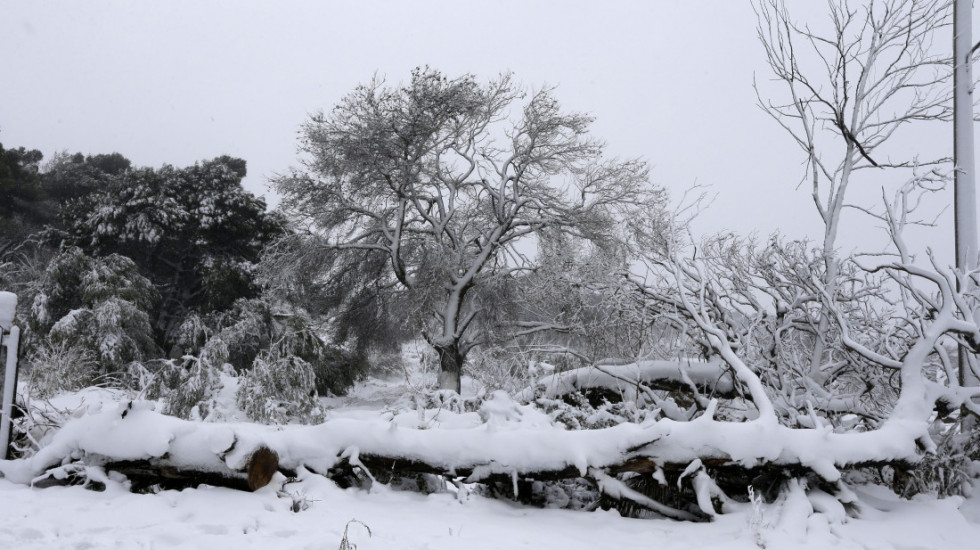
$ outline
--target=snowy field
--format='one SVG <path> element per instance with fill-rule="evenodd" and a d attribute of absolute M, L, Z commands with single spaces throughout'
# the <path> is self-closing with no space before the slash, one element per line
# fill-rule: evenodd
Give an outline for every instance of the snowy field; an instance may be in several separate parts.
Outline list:
<path fill-rule="evenodd" d="M 764 548 L 919 549 L 972 549 L 980 538 L 980 501 L 959 499 L 900 501 L 879 488 L 864 488 L 862 498 L 877 505 L 866 510 L 863 518 L 842 520 L 815 513 L 805 522 L 779 526 L 777 506 L 764 511 L 760 527 L 754 530 L 752 514 L 729 514 L 707 524 L 621 518 L 616 512 L 582 512 L 533 509 L 477 497 L 460 500 L 448 493 L 425 496 L 375 487 L 369 494 L 355 489 L 341 490 L 326 480 L 309 479 L 286 487 L 307 496 L 309 509 L 294 514 L 291 501 L 265 489 L 253 494 L 209 487 L 147 495 L 130 494 L 115 486 L 99 493 L 75 487 L 32 489 L 0 480 L 0 548 L 13 549 L 189 548 L 216 549 L 262 548 L 267 550 L 338 549 L 347 521 L 354 518 L 371 527 L 371 537 L 361 525 L 351 524 L 349 539 L 360 549 L 456 549 L 479 550 L 502 549 L 572 550 L 664 548 L 669 549 L 743 549 Z"/>
<path fill-rule="evenodd" d="M 308 473 L 276 490 L 275 483 L 254 493 L 204 486 L 194 489 L 146 494 L 130 494 L 122 482 L 109 480 L 103 493 L 76 487 L 32 488 L 0 478 L 0 549 L 200 548 L 215 549 L 338 549 L 349 520 L 359 521 L 349 525 L 349 541 L 361 549 L 463 549 L 472 550 L 512 548 L 577 550 L 651 548 L 687 549 L 796 548 L 911 549 L 976 548 L 980 537 L 980 497 L 937 500 L 933 498 L 900 499 L 885 488 L 870 486 L 853 487 L 863 505 L 860 518 L 850 518 L 832 506 L 817 512 L 806 498 L 794 499 L 793 494 L 772 504 L 723 515 L 710 523 L 688 523 L 662 519 L 628 519 L 613 511 L 587 512 L 557 509 L 540 509 L 450 490 L 427 495 L 395 490 L 377 483 L 369 490 L 342 489 L 321 476 Z M 370 379 L 358 385 L 348 397 L 323 400 L 330 409 L 328 418 L 369 418 L 387 412 L 420 381 L 411 377 L 387 381 Z M 125 397 L 117 393 L 91 390 L 51 400 L 56 408 L 93 411 L 117 408 Z M 465 414 L 445 419 L 461 423 Z M 468 379 L 464 393 L 475 385 Z"/>

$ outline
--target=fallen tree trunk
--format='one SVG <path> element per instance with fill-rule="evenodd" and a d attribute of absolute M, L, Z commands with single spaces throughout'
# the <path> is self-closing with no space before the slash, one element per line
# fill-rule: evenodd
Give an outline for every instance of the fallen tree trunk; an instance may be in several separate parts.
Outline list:
<path fill-rule="evenodd" d="M 269 484 L 276 472 L 280 471 L 277 453 L 266 447 L 262 446 L 252 453 L 246 464 L 244 471 L 226 470 L 202 470 L 191 467 L 179 467 L 169 463 L 165 458 L 154 458 L 134 460 L 115 460 L 111 457 L 94 454 L 84 456 L 80 461 L 83 468 L 76 468 L 61 472 L 65 475 L 53 475 L 52 470 L 33 479 L 32 486 L 42 488 L 51 486 L 84 484 L 94 481 L 88 478 L 83 466 L 98 467 L 105 471 L 122 474 L 130 482 L 130 490 L 134 492 L 146 492 L 153 488 L 178 490 L 201 485 L 207 485 L 230 488 L 245 491 L 255 491 Z M 287 474 L 294 473 L 286 470 Z"/>
<path fill-rule="evenodd" d="M 654 511 L 677 519 L 695 519 L 715 514 L 712 498 L 723 503 L 725 479 L 740 481 L 743 489 L 761 474 L 796 472 L 832 485 L 840 480 L 840 467 L 870 462 L 918 460 L 917 438 L 925 433 L 925 427 L 907 423 L 888 424 L 874 432 L 838 434 L 825 427 L 814 429 L 791 429 L 772 422 L 755 421 L 738 423 L 712 421 L 710 414 L 689 422 L 658 421 L 641 424 L 622 424 L 607 429 L 570 431 L 557 426 L 537 426 L 493 421 L 467 428 L 418 429 L 401 427 L 387 419 L 362 420 L 334 419 L 317 426 L 280 426 L 196 423 L 162 415 L 141 404 L 130 404 L 119 410 L 73 419 L 30 459 L 0 462 L 0 474 L 14 482 L 31 483 L 68 464 L 79 461 L 149 482 L 156 478 L 163 482 L 205 483 L 241 488 L 259 448 L 277 455 L 277 463 L 265 473 L 269 478 L 277 469 L 289 475 L 303 469 L 338 479 L 352 473 L 369 479 L 427 473 L 465 482 L 512 483 L 515 488 L 520 480 L 590 479 L 603 492 L 615 498 L 635 499 L 635 495 L 612 481 L 625 474 L 646 476 L 665 484 L 690 485 L 698 496 L 695 512 L 669 507 Z M 650 503 L 640 498 L 638 505 L 650 507 Z"/>
<path fill-rule="evenodd" d="M 635 401 L 648 389 L 701 393 L 719 397 L 733 397 L 737 395 L 734 379 L 730 369 L 723 361 L 717 360 L 708 362 L 691 360 L 668 361 L 664 360 L 650 360 L 620 365 L 599 365 L 575 369 L 546 376 L 540 379 L 532 386 L 517 394 L 515 400 L 527 403 L 536 397 L 557 398 L 575 392 L 602 391 L 627 401 Z"/>

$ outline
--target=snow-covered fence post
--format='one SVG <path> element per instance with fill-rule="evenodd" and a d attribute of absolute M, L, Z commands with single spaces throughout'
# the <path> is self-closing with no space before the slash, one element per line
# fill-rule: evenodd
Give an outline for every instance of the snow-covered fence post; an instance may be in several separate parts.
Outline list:
<path fill-rule="evenodd" d="M 5 459 L 7 455 L 11 429 L 11 417 L 15 396 L 17 360 L 19 341 L 20 329 L 13 324 L 16 311 L 17 298 L 15 294 L 8 292 L 0 292 L 0 349 L 6 348 L 6 357 L 5 374 L 3 386 L 2 405 L 0 416 L 0 459 Z"/>

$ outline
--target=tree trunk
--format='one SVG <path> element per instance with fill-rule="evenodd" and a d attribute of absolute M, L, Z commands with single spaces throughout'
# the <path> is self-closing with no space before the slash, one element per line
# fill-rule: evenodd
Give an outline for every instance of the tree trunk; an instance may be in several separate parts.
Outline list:
<path fill-rule="evenodd" d="M 804 477 L 831 494 L 840 484 L 840 468 L 888 464 L 898 468 L 913 466 L 922 453 L 911 438 L 923 433 L 908 416 L 870 432 L 839 434 L 811 429 L 793 429 L 767 422 L 722 422 L 702 418 L 697 421 L 618 426 L 595 430 L 546 430 L 547 437 L 523 437 L 514 430 L 487 429 L 487 425 L 466 429 L 402 428 L 383 420 L 334 419 L 318 426 L 247 427 L 240 435 L 236 426 L 184 421 L 140 407 L 129 406 L 69 421 L 56 436 L 59 443 L 47 446 L 30 458 L 0 464 L 0 471 L 8 481 L 36 486 L 101 481 L 90 466 L 127 475 L 135 491 L 158 486 L 177 489 L 202 483 L 254 490 L 281 474 L 295 477 L 301 468 L 333 478 L 348 486 L 430 473 L 466 483 L 498 483 L 518 494 L 521 480 L 591 479 L 602 493 L 615 500 L 625 499 L 662 514 L 681 519 L 697 519 L 716 512 L 708 497 L 728 501 L 727 495 L 745 495 L 749 485 L 778 489 L 785 478 Z M 122 439 L 110 447 L 87 434 L 109 427 L 141 434 L 140 443 Z M 903 371 L 903 396 L 899 405 L 917 414 L 932 411 L 916 409 L 908 391 L 913 385 L 918 396 L 927 388 L 910 377 Z M 919 365 L 932 346 L 921 343 L 913 352 L 912 364 Z M 638 476 L 656 491 L 647 496 L 630 480 Z M 756 455 L 746 454 L 745 437 L 761 442 Z M 528 455 L 525 447 L 536 443 L 548 446 Z"/>
<path fill-rule="evenodd" d="M 396 455 L 359 454 L 356 460 L 342 459 L 328 470 L 318 472 L 344 487 L 370 487 L 374 482 L 389 483 L 396 478 L 417 478 L 419 474 L 431 474 L 450 480 L 464 478 L 466 483 L 481 483 L 502 488 L 504 493 L 518 500 L 521 487 L 527 488 L 530 482 L 581 479 L 590 481 L 609 502 L 625 505 L 632 504 L 674 519 L 688 521 L 709 521 L 716 511 L 711 503 L 711 509 L 700 508 L 692 481 L 681 483 L 690 471 L 690 462 L 657 462 L 645 457 L 625 457 L 620 461 L 602 468 L 590 467 L 584 472 L 575 466 L 518 473 L 482 471 L 472 465 L 449 467 L 442 461 L 434 462 Z M 118 460 L 96 454 L 86 455 L 83 461 L 126 476 L 132 492 L 145 492 L 157 488 L 179 490 L 204 484 L 252 492 L 267 484 L 277 471 L 293 477 L 297 471 L 280 466 L 274 451 L 262 445 L 249 459 L 245 472 L 231 470 L 215 471 L 187 466 L 178 466 L 162 459 Z M 825 481 L 807 467 L 797 464 L 775 464 L 767 462 L 748 468 L 725 458 L 703 458 L 702 468 L 725 494 L 744 494 L 751 485 L 768 501 L 774 500 L 784 488 L 786 481 L 795 478 L 807 479 L 810 484 L 832 494 L 838 494 L 840 483 Z M 85 469 L 77 468 L 66 475 L 45 475 L 31 483 L 36 488 L 82 484 L 100 491 L 105 487 L 100 481 L 88 479 Z M 908 466 L 900 462 L 882 462 L 903 471 Z M 618 480 L 620 474 L 628 474 L 628 480 Z M 657 471 L 664 476 L 658 482 Z"/>
<path fill-rule="evenodd" d="M 438 377 L 439 390 L 452 390 L 461 394 L 461 376 L 462 368 L 465 358 L 460 352 L 459 346 L 459 342 L 454 342 L 447 346 L 433 345 L 438 355 L 440 364 L 440 371 Z"/>

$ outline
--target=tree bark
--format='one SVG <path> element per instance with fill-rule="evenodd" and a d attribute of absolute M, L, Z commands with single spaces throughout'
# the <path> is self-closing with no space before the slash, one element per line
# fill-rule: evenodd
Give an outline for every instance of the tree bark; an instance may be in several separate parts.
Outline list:
<path fill-rule="evenodd" d="M 461 377 L 462 367 L 466 357 L 460 351 L 459 342 L 454 342 L 446 346 L 436 345 L 433 346 L 439 356 L 440 370 L 438 377 L 438 383 L 439 389 L 446 390 L 452 390 L 457 393 L 461 393 Z"/>
<path fill-rule="evenodd" d="M 374 482 L 389 483 L 396 478 L 410 478 L 423 474 L 439 476 L 448 480 L 465 478 L 468 483 L 476 482 L 504 488 L 504 493 L 516 499 L 520 498 L 519 494 L 508 492 L 509 488 L 526 487 L 530 481 L 555 481 L 565 479 L 584 479 L 593 483 L 608 502 L 629 502 L 673 519 L 688 521 L 710 521 L 710 515 L 699 509 L 690 488 L 679 482 L 689 468 L 688 462 L 655 462 L 645 457 L 624 458 L 622 462 L 603 468 L 591 468 L 584 474 L 575 466 L 516 474 L 504 472 L 482 472 L 473 467 L 448 468 L 444 465 L 414 458 L 363 454 L 354 459 L 343 459 L 328 470 L 320 473 L 343 487 L 370 487 Z M 160 459 L 114 461 L 98 455 L 89 455 L 86 461 L 126 476 L 133 492 L 151 491 L 155 488 L 179 490 L 203 484 L 253 492 L 268 482 L 276 472 L 295 477 L 296 471 L 280 466 L 274 452 L 261 446 L 249 460 L 245 471 L 207 471 L 191 467 L 181 467 Z M 723 458 L 705 458 L 701 463 L 711 477 L 725 493 L 744 494 L 751 485 L 768 501 L 775 500 L 788 479 L 803 478 L 834 495 L 839 487 L 823 480 L 808 468 L 797 464 L 762 464 L 749 468 Z M 603 487 L 619 474 L 629 474 L 634 481 L 639 476 L 655 489 L 650 496 L 633 491 L 609 490 Z M 50 476 L 32 483 L 37 488 L 85 483 L 93 489 L 102 490 L 102 485 L 75 474 L 67 476 Z M 898 461 L 878 464 L 890 464 L 903 471 L 908 465 Z M 656 481 L 655 472 L 660 472 L 668 483 Z M 262 478 L 262 484 L 254 483 L 257 476 Z M 615 486 L 627 487 L 616 480 Z"/>
<path fill-rule="evenodd" d="M 536 429 L 540 435 L 525 437 L 513 430 L 499 430 L 491 423 L 466 429 L 440 429 L 399 428 L 396 423 L 338 418 L 317 426 L 248 427 L 238 434 L 239 426 L 189 422 L 132 406 L 71 420 L 38 453 L 20 463 L 0 463 L 0 471 L 10 482 L 27 484 L 105 481 L 89 467 L 122 473 L 130 479 L 132 489 L 179 488 L 205 484 L 255 490 L 281 472 L 289 478 L 304 470 L 332 478 L 339 484 L 362 486 L 396 477 L 433 474 L 455 482 L 497 484 L 516 488 L 521 480 L 588 479 L 611 499 L 631 501 L 679 519 L 691 519 L 689 509 L 699 509 L 707 515 L 715 515 L 699 496 L 696 503 L 682 497 L 692 491 L 704 497 L 691 475 L 699 475 L 702 490 L 709 479 L 721 495 L 744 495 L 747 485 L 758 485 L 758 480 L 804 477 L 832 492 L 841 480 L 840 468 L 851 468 L 872 463 L 913 464 L 922 454 L 913 438 L 922 432 L 913 422 L 890 422 L 875 431 L 845 434 L 809 429 L 793 429 L 760 420 L 748 422 L 716 422 L 709 417 L 691 422 L 616 426 L 597 430 Z M 89 434 L 108 429 L 141 434 L 140 442 L 118 440 L 110 444 Z M 665 496 L 638 494 L 629 480 L 642 475 Z M 903 376 L 903 409 L 915 408 L 904 393 L 917 384 Z M 918 364 L 930 346 L 921 345 L 912 359 Z M 746 438 L 756 441 L 749 450 L 744 443 Z M 526 446 L 544 446 L 527 452 Z M 920 383 L 917 394 L 926 391 Z"/>
<path fill-rule="evenodd" d="M 176 466 L 164 460 L 158 459 L 124 460 L 107 460 L 104 465 L 105 471 L 113 471 L 125 475 L 130 482 L 130 489 L 134 492 L 145 492 L 156 486 L 163 489 L 181 490 L 190 487 L 196 487 L 202 484 L 245 491 L 255 491 L 269 484 L 276 472 L 281 471 L 278 454 L 265 446 L 260 446 L 251 455 L 246 463 L 244 472 L 229 469 L 222 471 Z M 41 487 L 76 484 L 79 480 L 68 476 L 60 479 L 51 476 L 34 485 Z M 294 475 L 294 471 L 284 470 L 287 474 Z"/>

